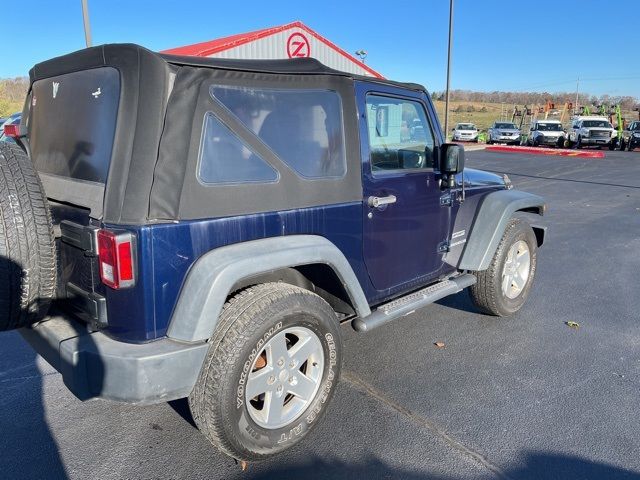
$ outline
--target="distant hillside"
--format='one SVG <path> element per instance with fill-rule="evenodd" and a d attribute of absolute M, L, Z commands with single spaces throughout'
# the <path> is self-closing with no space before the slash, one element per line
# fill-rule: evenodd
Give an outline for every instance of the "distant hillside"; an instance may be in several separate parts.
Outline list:
<path fill-rule="evenodd" d="M 498 104 L 517 105 L 522 106 L 545 105 L 548 100 L 556 104 L 556 108 L 560 108 L 567 102 L 576 102 L 576 92 L 558 92 L 554 93 L 544 92 L 482 92 L 463 90 L 452 90 L 450 93 L 450 100 L 456 102 L 474 102 Z M 640 103 L 639 99 L 631 96 L 614 96 L 606 95 L 596 96 L 585 93 L 579 95 L 578 103 L 581 105 L 620 105 L 623 110 L 632 110 L 637 107 Z M 438 91 L 430 93 L 433 100 L 445 100 L 445 92 Z"/>
<path fill-rule="evenodd" d="M 11 79 L 0 79 L 0 117 L 4 117 L 16 112 L 22 110 L 26 93 L 29 86 L 29 80 L 25 77 L 19 77 Z"/>

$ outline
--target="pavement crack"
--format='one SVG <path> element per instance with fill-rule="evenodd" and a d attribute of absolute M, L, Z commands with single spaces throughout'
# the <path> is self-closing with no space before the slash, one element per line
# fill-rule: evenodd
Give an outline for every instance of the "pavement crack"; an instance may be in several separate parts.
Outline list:
<path fill-rule="evenodd" d="M 23 380 L 27 380 L 38 379 L 46 377 L 53 375 L 59 375 L 59 373 L 57 372 L 50 372 L 48 373 L 34 375 L 18 377 L 13 377 L 5 379 L 0 380 L 0 384 L 12 382 L 15 382 Z"/>
<path fill-rule="evenodd" d="M 419 427 L 427 429 L 451 447 L 493 473 L 497 478 L 507 480 L 514 480 L 501 469 L 487 460 L 485 456 L 461 443 L 450 435 L 435 423 L 428 419 L 394 401 L 381 391 L 369 384 L 352 372 L 344 370 L 341 375 L 341 378 L 358 389 L 373 397 L 388 408 L 397 412 Z"/>

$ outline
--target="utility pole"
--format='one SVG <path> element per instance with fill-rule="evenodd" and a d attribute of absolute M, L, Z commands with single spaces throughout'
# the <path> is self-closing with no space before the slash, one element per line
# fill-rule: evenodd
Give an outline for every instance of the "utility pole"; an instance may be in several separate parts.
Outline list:
<path fill-rule="evenodd" d="M 88 4 L 88 0 L 81 0 L 82 7 L 83 19 L 85 37 L 86 47 L 91 47 L 92 43 L 89 17 Z"/>
<path fill-rule="evenodd" d="M 445 107 L 444 134 L 446 140 L 448 133 L 449 102 L 450 96 L 450 74 L 451 54 L 452 44 L 453 26 L 453 22 L 454 0 L 450 0 L 449 25 L 448 53 L 447 58 L 447 73 L 446 84 Z"/>
<path fill-rule="evenodd" d="M 576 94 L 576 98 L 574 110 L 574 115 L 577 111 L 578 113 L 578 98 L 579 92 L 579 75 L 577 79 Z"/>

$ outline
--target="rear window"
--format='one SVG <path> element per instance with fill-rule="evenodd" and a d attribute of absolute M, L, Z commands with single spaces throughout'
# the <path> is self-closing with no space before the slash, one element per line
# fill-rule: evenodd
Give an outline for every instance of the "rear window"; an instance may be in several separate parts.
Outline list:
<path fill-rule="evenodd" d="M 245 126 L 263 142 L 286 164 L 300 176 L 307 179 L 340 178 L 346 174 L 346 159 L 343 128 L 341 97 L 334 91 L 326 90 L 278 89 L 228 86 L 210 86 L 210 93 L 213 98 L 223 105 Z M 203 155 L 201 162 L 202 166 L 209 162 L 229 162 L 221 156 L 212 155 L 210 158 Z M 205 137 L 204 144 L 210 141 Z"/>
<path fill-rule="evenodd" d="M 106 183 L 112 153 L 120 92 L 120 83 L 118 71 L 111 67 L 103 67 L 35 81 L 33 85 L 29 123 L 29 137 L 33 161 L 38 171 L 50 174 L 81 180 L 102 183 Z"/>

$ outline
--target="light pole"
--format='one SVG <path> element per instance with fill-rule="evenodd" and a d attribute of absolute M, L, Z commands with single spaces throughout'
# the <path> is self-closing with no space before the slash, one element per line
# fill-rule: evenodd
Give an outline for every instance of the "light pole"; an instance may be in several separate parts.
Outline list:
<path fill-rule="evenodd" d="M 453 26 L 453 22 L 454 0 L 450 0 L 449 25 L 448 53 L 447 56 L 447 76 L 446 83 L 445 106 L 444 135 L 446 140 L 448 133 L 449 100 L 450 96 L 450 72 L 451 56 L 452 42 Z"/>
<path fill-rule="evenodd" d="M 364 64 L 367 56 L 367 52 L 366 51 L 361 49 L 361 50 L 356 51 L 355 53 L 361 60 Z"/>
<path fill-rule="evenodd" d="M 88 4 L 88 0 L 81 0 L 82 8 L 83 20 L 85 36 L 86 48 L 91 47 L 92 43 L 89 17 Z"/>

